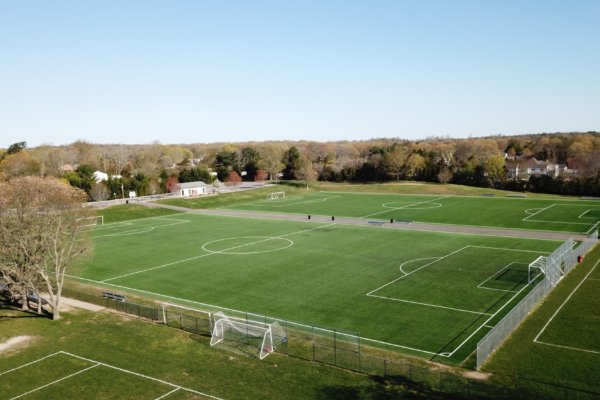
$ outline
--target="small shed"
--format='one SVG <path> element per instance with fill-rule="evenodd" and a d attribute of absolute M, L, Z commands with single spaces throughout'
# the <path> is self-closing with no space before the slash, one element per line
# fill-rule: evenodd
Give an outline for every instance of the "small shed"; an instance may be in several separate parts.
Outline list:
<path fill-rule="evenodd" d="M 205 182 L 199 181 L 194 182 L 179 183 L 179 192 L 181 196 L 186 196 L 186 197 L 202 195 L 207 194 L 207 186 L 208 186 Z"/>

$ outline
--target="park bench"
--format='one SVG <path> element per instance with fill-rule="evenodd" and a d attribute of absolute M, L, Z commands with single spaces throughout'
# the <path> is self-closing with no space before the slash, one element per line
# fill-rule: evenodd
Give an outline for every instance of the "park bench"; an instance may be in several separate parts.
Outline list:
<path fill-rule="evenodd" d="M 122 302 L 126 301 L 126 296 L 124 295 L 119 294 L 107 291 L 104 291 L 102 295 L 105 298 L 114 300 Z"/>

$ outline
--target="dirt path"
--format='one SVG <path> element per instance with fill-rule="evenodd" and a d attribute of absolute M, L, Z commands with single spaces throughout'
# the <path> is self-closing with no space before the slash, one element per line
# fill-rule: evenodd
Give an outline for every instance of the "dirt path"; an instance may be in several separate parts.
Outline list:
<path fill-rule="evenodd" d="M 366 219 L 346 217 L 336 217 L 332 221 L 332 217 L 314 216 L 309 220 L 307 215 L 279 213 L 273 213 L 237 210 L 217 209 L 193 209 L 152 202 L 139 203 L 149 207 L 166 208 L 186 213 L 247 218 L 270 219 L 307 222 L 329 222 L 350 225 L 365 226 L 370 225 L 385 228 L 408 230 L 442 232 L 477 235 L 509 237 L 564 241 L 570 238 L 577 240 L 583 240 L 588 236 L 570 233 L 549 231 L 470 226 L 427 223 L 406 223 L 398 222 L 390 223 L 389 220 Z"/>

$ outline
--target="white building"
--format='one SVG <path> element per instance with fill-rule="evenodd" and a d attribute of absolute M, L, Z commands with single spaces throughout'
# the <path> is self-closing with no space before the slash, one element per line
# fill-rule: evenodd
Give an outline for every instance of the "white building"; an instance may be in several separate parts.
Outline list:
<path fill-rule="evenodd" d="M 178 186 L 178 190 L 180 195 L 189 197 L 190 196 L 197 196 L 207 194 L 207 184 L 201 181 L 181 183 Z"/>

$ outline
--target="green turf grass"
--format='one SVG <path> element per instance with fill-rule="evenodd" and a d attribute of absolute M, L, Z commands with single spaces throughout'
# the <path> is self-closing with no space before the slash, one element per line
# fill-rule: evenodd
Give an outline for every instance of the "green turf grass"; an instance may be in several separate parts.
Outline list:
<path fill-rule="evenodd" d="M 10 309 L 0 309 L 0 344 L 9 338 L 24 335 L 33 336 L 33 342 L 0 353 L 0 399 L 9 399 L 30 392 L 24 399 L 60 400 L 69 399 L 155 399 L 172 391 L 175 384 L 185 388 L 171 394 L 165 399 L 207 399 L 184 389 L 188 389 L 227 399 L 315 399 L 342 398 L 352 392 L 355 398 L 376 399 L 391 399 L 409 395 L 416 399 L 438 399 L 451 398 L 418 387 L 374 380 L 367 376 L 279 355 L 272 355 L 262 361 L 232 353 L 213 349 L 209 345 L 209 338 L 192 336 L 185 332 L 146 322 L 127 318 L 108 312 L 95 313 L 78 310 L 63 313 L 63 320 L 55 321 Z M 89 360 L 83 360 L 71 355 L 83 357 Z M 165 382 L 158 382 L 149 378 L 159 379 Z"/>
<path fill-rule="evenodd" d="M 473 350 L 475 340 L 485 333 L 484 323 L 524 286 L 519 277 L 502 281 L 502 270 L 512 263 L 525 264 L 558 246 L 557 242 L 398 230 L 374 227 L 218 217 L 186 214 L 105 225 L 94 230 L 96 255 L 80 272 L 81 278 L 110 285 L 122 291 L 136 289 L 148 294 L 163 295 L 165 299 L 190 301 L 189 305 L 203 307 L 200 303 L 263 314 L 283 319 L 360 333 L 362 337 L 391 343 L 407 353 L 428 358 L 440 353 L 452 353 L 452 357 L 441 359 L 446 362 L 460 362 Z M 400 265 L 424 257 L 445 257 L 441 261 L 419 270 L 400 272 Z M 402 278 L 404 273 L 410 273 L 409 279 Z"/>
<path fill-rule="evenodd" d="M 228 208 L 287 213 L 360 217 L 366 219 L 393 220 L 409 220 L 420 222 L 542 230 L 564 231 L 578 233 L 586 233 L 599 224 L 600 203 L 593 201 L 571 200 L 554 200 L 486 197 L 440 196 L 331 192 L 318 192 L 305 195 L 290 195 L 280 200 L 258 200 L 233 204 Z"/>
<path fill-rule="evenodd" d="M 512 376 L 526 377 L 534 381 L 542 382 L 553 386 L 552 395 L 548 394 L 547 398 L 580 398 L 585 399 L 600 398 L 600 384 L 598 380 L 600 373 L 600 337 L 599 333 L 600 285 L 600 247 L 596 247 L 554 290 L 536 312 L 525 321 L 510 337 L 504 346 L 500 348 L 484 367 L 484 371 L 495 372 L 499 381 L 510 382 Z M 568 387 L 586 392 L 575 395 L 569 392 L 561 397 L 560 393 L 568 391 Z"/>
<path fill-rule="evenodd" d="M 178 212 L 170 209 L 145 207 L 140 205 L 129 204 L 127 205 L 118 205 L 97 210 L 97 214 L 104 216 L 104 224 L 127 220 L 152 217 L 165 216 L 174 214 L 178 214 Z"/>

